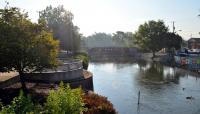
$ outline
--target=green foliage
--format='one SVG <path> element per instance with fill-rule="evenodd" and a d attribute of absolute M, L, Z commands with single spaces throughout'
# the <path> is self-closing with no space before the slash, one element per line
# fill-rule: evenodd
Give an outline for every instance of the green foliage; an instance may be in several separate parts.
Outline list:
<path fill-rule="evenodd" d="M 140 48 L 149 50 L 153 52 L 154 54 L 157 50 L 158 51 L 162 48 L 163 44 L 164 43 L 162 37 L 163 39 L 163 35 L 165 35 L 168 31 L 168 27 L 165 26 L 164 22 L 160 20 L 156 21 L 152 21 L 154 20 L 146 22 L 142 25 L 140 25 L 138 31 L 134 34 L 135 40 L 135 42 Z"/>
<path fill-rule="evenodd" d="M 60 45 L 61 49 L 67 50 L 70 51 L 75 51 L 79 50 L 80 46 L 80 39 L 81 35 L 79 32 L 79 28 L 76 26 L 74 26 L 72 21 L 73 19 L 73 14 L 69 11 L 65 10 L 63 6 L 54 7 L 54 8 L 50 5 L 51 6 L 47 6 L 45 10 L 40 11 L 40 15 L 39 20 L 45 20 L 47 24 L 47 26 L 46 26 L 49 30 L 53 32 L 53 34 L 54 38 L 60 41 Z"/>
<path fill-rule="evenodd" d="M 2 110 L 3 106 L 3 102 L 2 104 L 1 100 L 0 98 L 0 110 Z"/>
<path fill-rule="evenodd" d="M 108 98 L 95 94 L 93 94 L 89 93 L 84 95 L 81 89 L 81 88 L 76 89 L 72 89 L 68 86 L 70 85 L 65 85 L 61 82 L 58 89 L 56 90 L 51 90 L 47 99 L 45 103 L 41 105 L 37 104 L 38 103 L 33 103 L 30 96 L 25 96 L 21 90 L 19 96 L 14 98 L 10 105 L 3 106 L 1 102 L 0 114 L 115 114 L 117 113 L 113 106 L 111 102 L 106 99 Z"/>
<path fill-rule="evenodd" d="M 25 13 L 21 12 L 19 8 L 11 7 L 6 6 L 4 9 L 0 9 L 0 63 L 1 64 L 0 69 L 6 69 L 9 71 L 13 70 L 18 71 L 21 75 L 26 72 L 30 72 L 36 70 L 41 70 L 44 68 L 55 68 L 57 65 L 57 59 L 56 59 L 58 51 L 58 46 L 59 42 L 54 40 L 52 34 L 45 31 L 45 27 L 44 25 L 45 23 L 41 21 L 37 24 L 36 23 L 32 23 L 28 18 L 28 17 L 27 13 Z"/>
<path fill-rule="evenodd" d="M 9 69 L 9 70 L 13 69 L 18 71 L 19 72 L 23 72 L 31 70 L 41 69 L 45 67 L 52 67 L 56 65 L 56 61 L 58 46 L 58 42 L 53 40 L 53 38 L 51 34 L 43 30 L 40 23 L 38 24 L 32 23 L 27 17 L 27 15 L 20 12 L 20 9 L 16 8 L 6 8 L 0 10 L 0 41 L 1 39 L 0 46 L 0 59 L 1 67 L 5 67 Z M 9 19 L 5 18 L 3 17 L 9 17 Z"/>
<path fill-rule="evenodd" d="M 34 110 L 36 109 L 30 97 L 30 96 L 25 97 L 22 90 L 21 92 L 20 90 L 20 94 L 19 96 L 14 98 L 11 104 L 6 106 L 3 106 L 1 112 L 0 110 L 0 114 L 24 114 L 37 112 L 39 110 Z"/>
<path fill-rule="evenodd" d="M 164 46 L 168 49 L 175 48 L 177 50 L 181 48 L 182 42 L 183 42 L 182 37 L 177 34 L 172 33 L 168 33 L 166 34 L 165 34 L 163 43 L 164 45 L 162 46 Z"/>
<path fill-rule="evenodd" d="M 47 113 L 52 114 L 80 114 L 80 112 L 84 111 L 83 105 L 84 107 L 82 96 L 82 92 L 80 88 L 76 89 L 70 89 L 69 85 L 66 86 L 61 82 L 57 91 L 53 90 L 51 90 L 49 96 L 47 97 L 47 101 L 45 105 L 45 106 Z"/>
<path fill-rule="evenodd" d="M 70 85 L 65 85 L 61 82 L 59 86 L 58 90 L 51 90 L 47 99 L 46 104 L 45 102 L 44 106 L 38 104 L 34 104 L 32 101 L 30 96 L 25 96 L 23 93 L 23 91 L 20 91 L 20 95 L 19 96 L 14 98 L 10 105 L 4 106 L 2 104 L 0 114 L 79 114 L 87 109 L 84 108 L 83 97 L 83 93 L 81 89 L 81 88 L 76 89 L 72 89 L 68 86 Z"/>
<path fill-rule="evenodd" d="M 83 69 L 87 70 L 88 68 L 89 62 L 89 58 L 87 54 L 88 53 L 84 53 L 83 52 L 79 53 L 76 53 L 75 58 L 76 59 L 78 59 L 82 61 Z"/>

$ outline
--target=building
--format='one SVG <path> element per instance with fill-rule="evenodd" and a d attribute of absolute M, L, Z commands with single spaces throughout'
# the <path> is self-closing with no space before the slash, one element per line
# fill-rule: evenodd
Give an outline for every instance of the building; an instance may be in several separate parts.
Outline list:
<path fill-rule="evenodd" d="M 190 38 L 188 41 L 188 48 L 191 49 L 200 49 L 200 38 Z"/>

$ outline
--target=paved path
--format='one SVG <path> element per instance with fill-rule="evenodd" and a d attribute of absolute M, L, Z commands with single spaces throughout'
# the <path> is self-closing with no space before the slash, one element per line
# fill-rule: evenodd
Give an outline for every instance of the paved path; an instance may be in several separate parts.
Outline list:
<path fill-rule="evenodd" d="M 5 81 L 19 75 L 19 73 L 17 72 L 6 72 L 4 73 L 0 73 L 0 82 Z"/>

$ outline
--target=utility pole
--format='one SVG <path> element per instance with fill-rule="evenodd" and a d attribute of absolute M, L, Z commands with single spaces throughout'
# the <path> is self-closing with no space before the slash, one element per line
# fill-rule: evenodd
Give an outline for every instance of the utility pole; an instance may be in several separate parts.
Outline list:
<path fill-rule="evenodd" d="M 173 33 L 175 33 L 175 28 L 174 21 L 172 22 L 173 24 Z"/>

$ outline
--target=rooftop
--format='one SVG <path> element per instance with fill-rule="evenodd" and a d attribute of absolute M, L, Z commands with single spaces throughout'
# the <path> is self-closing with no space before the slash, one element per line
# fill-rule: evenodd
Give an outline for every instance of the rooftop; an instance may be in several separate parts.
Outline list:
<path fill-rule="evenodd" d="M 187 41 L 195 41 L 200 42 L 200 38 L 191 38 Z"/>

